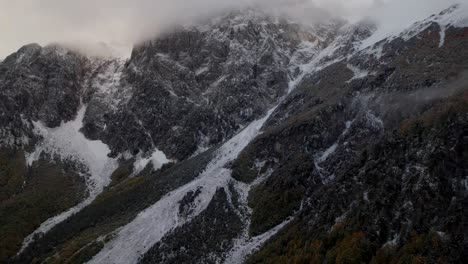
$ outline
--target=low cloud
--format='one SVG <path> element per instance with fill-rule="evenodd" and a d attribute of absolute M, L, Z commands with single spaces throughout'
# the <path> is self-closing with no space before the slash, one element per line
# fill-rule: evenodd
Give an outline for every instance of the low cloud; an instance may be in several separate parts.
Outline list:
<path fill-rule="evenodd" d="M 35 42 L 44 45 L 54 42 L 67 43 L 80 46 L 87 50 L 99 50 L 107 46 L 111 47 L 114 53 L 128 55 L 134 43 L 156 35 L 174 23 L 186 23 L 198 18 L 202 17 L 231 8 L 240 8 L 252 5 L 257 5 L 277 11 L 286 13 L 304 21 L 315 21 L 328 18 L 332 16 L 338 16 L 353 20 L 357 20 L 366 17 L 373 17 L 381 21 L 384 26 L 397 29 L 403 24 L 407 24 L 416 18 L 422 18 L 440 10 L 449 5 L 452 0 L 98 0 L 14 0 L 0 0 L 0 59 L 15 51 L 24 44 Z"/>

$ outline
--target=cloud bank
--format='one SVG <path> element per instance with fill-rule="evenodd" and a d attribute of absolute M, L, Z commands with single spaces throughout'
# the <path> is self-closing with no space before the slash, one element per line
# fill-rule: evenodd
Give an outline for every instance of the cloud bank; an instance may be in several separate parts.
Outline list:
<path fill-rule="evenodd" d="M 67 43 L 77 45 L 90 52 L 94 52 L 111 47 L 117 54 L 128 55 L 134 43 L 156 35 L 174 23 L 186 23 L 192 20 L 231 8 L 240 8 L 252 5 L 275 9 L 286 12 L 301 19 L 317 20 L 337 15 L 354 21 L 366 17 L 376 18 L 387 30 L 397 30 L 444 8 L 458 0 L 98 0 L 14 0 L 0 0 L 0 59 L 12 53 L 25 44 L 35 42 L 44 45 L 54 42 Z"/>

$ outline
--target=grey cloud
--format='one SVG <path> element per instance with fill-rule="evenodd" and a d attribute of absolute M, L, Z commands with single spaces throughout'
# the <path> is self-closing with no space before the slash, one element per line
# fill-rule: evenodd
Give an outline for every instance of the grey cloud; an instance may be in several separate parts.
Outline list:
<path fill-rule="evenodd" d="M 384 17 L 383 21 L 391 26 L 407 19 L 399 17 L 392 22 L 392 15 L 399 13 L 398 7 L 405 11 L 405 17 L 418 16 L 419 13 L 429 13 L 430 9 L 434 10 L 453 0 L 98 0 L 0 0 L 0 59 L 15 51 L 22 45 L 33 42 L 43 45 L 53 42 L 60 42 L 82 47 L 86 50 L 91 50 L 97 46 L 99 51 L 106 44 L 120 53 L 129 54 L 133 43 L 155 35 L 174 23 L 186 23 L 198 18 L 230 8 L 240 8 L 251 5 L 256 5 L 278 12 L 286 13 L 304 21 L 315 21 L 333 16 L 340 16 L 352 19 L 359 19 L 365 16 Z M 423 11 L 418 9 L 418 4 Z"/>

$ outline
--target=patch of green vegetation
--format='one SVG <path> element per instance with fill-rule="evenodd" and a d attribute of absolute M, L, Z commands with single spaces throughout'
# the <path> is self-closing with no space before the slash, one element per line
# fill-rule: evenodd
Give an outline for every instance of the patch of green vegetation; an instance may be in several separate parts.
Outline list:
<path fill-rule="evenodd" d="M 170 191 L 191 181 L 202 172 L 212 155 L 212 150 L 191 159 L 175 164 L 167 164 L 157 171 L 144 170 L 139 177 L 129 177 L 123 173 L 120 178 L 124 180 L 115 182 L 100 195 L 96 199 L 93 203 L 81 211 L 55 227 L 42 237 L 37 243 L 33 243 L 16 262 L 21 263 L 29 262 L 35 258 L 43 260 L 54 258 L 55 263 L 64 263 L 79 251 L 80 259 L 85 259 L 92 256 L 94 246 L 89 249 L 83 250 L 88 245 L 93 245 L 99 237 L 106 236 L 135 218 L 138 213 L 153 204 Z M 131 170 L 122 170 L 128 173 Z"/>
<path fill-rule="evenodd" d="M 250 228 L 250 233 L 253 237 L 259 235 L 265 232 L 279 224 L 292 214 L 295 209 L 297 209 L 304 194 L 305 190 L 303 187 L 300 186 L 283 191 L 266 190 L 259 187 L 252 190 L 249 196 L 249 205 L 253 210 Z"/>
<path fill-rule="evenodd" d="M 410 239 L 401 247 L 397 248 L 394 246 L 385 246 L 379 249 L 374 255 L 370 263 L 373 264 L 394 264 L 392 263 L 405 264 L 430 263 L 439 263 L 437 264 L 449 263 L 448 258 L 450 251 L 448 246 L 437 232 L 432 231 L 426 234 L 418 234 L 414 232 L 411 235 Z"/>
<path fill-rule="evenodd" d="M 382 247 L 373 242 L 363 230 L 352 231 L 346 223 L 341 223 L 335 226 L 330 233 L 313 238 L 308 232 L 304 232 L 304 228 L 300 226 L 300 222 L 295 222 L 285 231 L 279 234 L 279 237 L 265 247 L 260 251 L 250 257 L 247 261 L 248 264 L 272 263 L 279 264 L 320 264 L 324 263 L 329 264 L 358 264 L 362 263 L 381 264 L 405 264 L 428 263 L 447 263 L 447 257 L 450 253 L 448 246 L 436 232 L 430 232 L 426 234 L 418 235 L 415 232 L 408 241 L 401 247 L 387 246 Z"/>
<path fill-rule="evenodd" d="M 407 136 L 414 135 L 418 135 L 424 132 L 424 131 L 429 132 L 430 129 L 434 127 L 444 125 L 457 118 L 460 114 L 464 114 L 468 112 L 468 92 L 465 92 L 458 95 L 451 97 L 448 99 L 435 105 L 421 115 L 416 117 L 410 118 L 402 122 L 400 126 L 400 134 Z"/>
<path fill-rule="evenodd" d="M 0 152 L 0 201 L 4 201 L 13 195 L 21 192 L 24 181 L 25 181 L 26 169 L 24 157 L 24 152 L 20 150 L 18 151 L 6 149 L 2 149 Z"/>
<path fill-rule="evenodd" d="M 103 236 L 99 239 L 95 239 L 95 233 L 86 231 L 82 234 L 74 239 L 67 242 L 61 247 L 59 252 L 45 260 L 44 263 L 50 264 L 69 263 L 84 263 L 92 259 L 93 256 L 97 254 L 112 237 L 112 235 Z"/>
<path fill-rule="evenodd" d="M 247 152 L 242 152 L 232 166 L 232 177 L 238 181 L 244 182 L 245 183 L 249 183 L 253 182 L 256 178 L 257 176 L 257 172 L 255 168 L 254 169 L 254 164 L 253 159 L 249 156 Z"/>
<path fill-rule="evenodd" d="M 121 165 L 112 173 L 111 178 L 111 183 L 109 187 L 112 187 L 126 179 L 130 176 L 133 171 L 133 165 L 134 161 L 133 159 L 129 159 L 131 160 L 125 162 Z"/>
<path fill-rule="evenodd" d="M 36 162 L 33 167 L 28 169 L 26 166 L 23 151 L 0 151 L 0 163 L 3 165 L 9 163 L 10 167 L 0 166 L 2 182 L 9 182 L 2 189 L 3 196 L 8 198 L 0 200 L 0 263 L 4 263 L 17 253 L 21 246 L 23 239 L 32 232 L 44 221 L 53 216 L 58 214 L 79 203 L 84 196 L 85 190 L 85 185 L 82 178 L 78 175 L 65 172 L 59 164 L 54 164 L 43 161 Z M 21 180 L 21 184 L 19 187 L 17 182 Z"/>
<path fill-rule="evenodd" d="M 286 160 L 270 177 L 266 182 L 252 189 L 249 195 L 249 205 L 253 210 L 252 218 L 250 228 L 250 235 L 255 236 L 261 234 L 279 224 L 299 208 L 301 202 L 304 196 L 306 181 L 313 169 L 313 163 L 306 154 L 297 153 Z"/>
<path fill-rule="evenodd" d="M 338 264 L 354 264 L 367 263 L 372 257 L 373 246 L 368 239 L 363 231 L 357 231 L 353 232 L 346 230 L 344 224 L 337 225 L 330 233 L 325 235 L 321 238 L 313 239 L 304 234 L 296 221 L 288 231 L 281 234 L 281 237 L 261 251 L 255 254 L 248 259 L 247 263 L 252 264 L 266 263 L 291 264 L 320 264 L 325 263 L 330 264 L 334 263 Z"/>
<path fill-rule="evenodd" d="M 85 263 L 91 260 L 93 256 L 97 254 L 104 246 L 104 242 L 92 242 L 81 249 L 70 258 L 67 262 L 68 263 Z M 56 262 L 59 263 L 63 263 L 61 262 Z"/>

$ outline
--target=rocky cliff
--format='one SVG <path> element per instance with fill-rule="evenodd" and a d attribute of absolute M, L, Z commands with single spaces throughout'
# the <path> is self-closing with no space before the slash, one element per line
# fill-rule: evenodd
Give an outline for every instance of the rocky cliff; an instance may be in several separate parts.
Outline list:
<path fill-rule="evenodd" d="M 251 9 L 230 12 L 194 25 L 177 27 L 153 40 L 136 45 L 129 60 L 91 58 L 55 45 L 43 47 L 34 44 L 25 46 L 0 63 L 0 227 L 0 262 L 13 263 L 401 263 L 463 263 L 467 256 L 466 221 L 468 160 L 468 10 L 466 5 L 457 5 L 412 25 L 406 30 L 375 41 L 372 37 L 379 27 L 368 21 L 353 24 L 339 20 L 308 26 Z"/>

